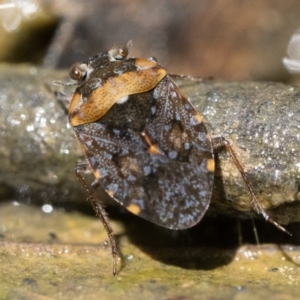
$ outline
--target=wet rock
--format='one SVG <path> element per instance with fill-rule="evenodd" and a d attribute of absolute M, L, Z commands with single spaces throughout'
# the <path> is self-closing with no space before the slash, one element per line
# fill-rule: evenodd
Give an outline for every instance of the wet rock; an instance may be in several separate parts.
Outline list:
<path fill-rule="evenodd" d="M 0 239 L 0 261 L 1 265 L 0 282 L 0 299 L 117 299 L 199 299 L 199 294 L 205 299 L 297 299 L 299 294 L 299 264 L 300 250 L 297 246 L 255 245 L 228 248 L 195 245 L 191 247 L 190 243 L 178 244 L 178 237 L 153 225 L 152 230 L 148 230 L 146 235 L 136 218 L 128 221 L 125 226 L 115 221 L 112 225 L 118 239 L 122 264 L 119 260 L 117 276 L 113 277 L 110 247 L 105 244 L 106 234 L 100 222 L 95 218 L 77 213 L 63 214 L 55 209 L 49 215 L 34 207 L 0 204 L 0 232 L 6 236 Z M 49 242 L 48 237 L 50 231 L 56 233 L 57 240 Z M 130 232 L 126 228 L 136 228 Z M 200 232 L 198 240 L 203 238 Z M 137 236 L 141 237 L 137 243 Z"/>
<path fill-rule="evenodd" d="M 300 220 L 299 203 L 300 154 L 298 145 L 300 137 L 299 88 L 276 83 L 243 82 L 245 83 L 205 81 L 203 82 L 184 80 L 179 82 L 182 89 L 189 97 L 203 117 L 212 136 L 224 136 L 231 142 L 247 173 L 261 202 L 266 209 L 271 210 L 275 219 L 285 224 Z M 61 72 L 24 65 L 20 66 L 2 64 L 0 68 L 0 97 L 1 111 L 0 160 L 1 164 L 0 193 L 2 200 L 15 199 L 24 203 L 53 203 L 63 206 L 72 203 L 83 203 L 85 198 L 84 192 L 75 177 L 74 168 L 77 163 L 84 160 L 64 111 L 47 87 L 55 79 L 68 81 L 65 71 Z M 217 158 L 216 181 L 212 206 L 215 212 L 228 214 L 241 217 L 254 215 L 250 198 L 242 180 L 228 155 L 220 153 Z M 73 88 L 69 87 L 67 92 L 72 93 Z"/>

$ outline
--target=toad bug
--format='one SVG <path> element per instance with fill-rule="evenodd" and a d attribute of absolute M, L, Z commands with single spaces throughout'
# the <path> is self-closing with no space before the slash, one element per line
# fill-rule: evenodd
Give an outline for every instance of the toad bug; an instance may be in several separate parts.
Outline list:
<path fill-rule="evenodd" d="M 70 70 L 70 76 L 78 85 L 70 102 L 68 110 L 69 119 L 88 162 L 77 166 L 75 174 L 84 186 L 88 195 L 88 199 L 96 213 L 103 223 L 111 244 L 113 259 L 113 274 L 116 274 L 117 249 L 115 240 L 104 210 L 93 195 L 93 188 L 100 184 L 110 196 L 129 211 L 163 227 L 178 230 L 192 227 L 200 221 L 208 208 L 212 194 L 214 179 L 214 150 L 221 147 L 226 148 L 242 176 L 251 195 L 254 207 L 267 220 L 283 231 L 289 233 L 269 217 L 256 197 L 252 186 L 228 141 L 221 137 L 212 139 L 208 134 L 202 118 L 187 98 L 180 90 L 165 69 L 153 59 L 127 58 L 128 46 L 115 45 L 109 50 L 95 55 L 83 62 L 74 64 Z M 95 179 L 90 188 L 81 172 L 93 172 Z"/>

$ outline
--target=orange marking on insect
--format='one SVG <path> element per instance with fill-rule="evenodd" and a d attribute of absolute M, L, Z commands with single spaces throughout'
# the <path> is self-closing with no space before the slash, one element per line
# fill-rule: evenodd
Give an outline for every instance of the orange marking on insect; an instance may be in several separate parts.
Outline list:
<path fill-rule="evenodd" d="M 153 144 L 152 143 L 149 136 L 144 132 L 142 134 L 143 138 L 144 136 L 145 141 L 148 146 L 148 150 L 147 150 L 150 154 L 157 155 L 163 155 L 162 151 L 159 149 L 157 145 Z"/>
<path fill-rule="evenodd" d="M 84 101 L 81 106 L 76 105 L 76 110 L 72 104 L 72 109 L 69 112 L 71 125 L 76 126 L 96 121 L 106 114 L 109 109 L 121 98 L 129 95 L 136 94 L 148 91 L 154 88 L 166 74 L 166 70 L 156 64 L 156 68 L 143 69 L 125 73 L 119 76 L 114 77 L 110 80 L 108 80 L 100 87 L 94 90 L 85 103 Z M 74 103 L 78 104 L 77 95 Z"/>
<path fill-rule="evenodd" d="M 148 148 L 148 152 L 151 154 L 155 155 L 159 155 L 163 154 L 160 150 L 156 145 L 152 145 Z"/>
<path fill-rule="evenodd" d="M 207 162 L 206 167 L 209 172 L 214 172 L 215 170 L 215 162 L 213 158 L 211 158 L 207 160 Z"/>
<path fill-rule="evenodd" d="M 132 203 L 126 207 L 127 210 L 136 215 L 139 215 L 141 211 L 141 208 L 137 205 Z"/>
<path fill-rule="evenodd" d="M 101 177 L 102 177 L 100 172 L 97 170 L 95 170 L 94 173 L 94 175 L 97 180 L 101 179 Z"/>
<path fill-rule="evenodd" d="M 111 197 L 115 196 L 114 195 L 114 192 L 110 190 L 106 190 L 107 194 Z"/>
<path fill-rule="evenodd" d="M 73 114 L 74 111 L 78 108 L 82 101 L 82 99 L 81 94 L 80 94 L 76 92 L 73 96 L 70 103 L 69 110 L 68 109 L 69 116 Z"/>
<path fill-rule="evenodd" d="M 141 68 L 142 69 L 148 69 L 152 68 L 156 66 L 158 66 L 158 64 L 156 62 L 152 61 L 139 58 L 136 58 L 135 61 L 135 65 Z"/>
<path fill-rule="evenodd" d="M 198 113 L 197 114 L 196 112 L 195 117 L 198 123 L 202 123 L 203 121 L 203 120 L 202 116 Z"/>

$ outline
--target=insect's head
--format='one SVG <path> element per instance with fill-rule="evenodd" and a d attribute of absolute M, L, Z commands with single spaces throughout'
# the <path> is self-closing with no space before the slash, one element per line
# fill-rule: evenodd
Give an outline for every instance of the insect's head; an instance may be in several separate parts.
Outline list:
<path fill-rule="evenodd" d="M 121 61 L 127 58 L 130 48 L 132 44 L 132 41 L 128 41 L 127 45 L 118 45 L 120 44 L 115 45 L 109 50 L 95 55 L 83 62 L 77 62 L 71 66 L 69 72 L 69 76 L 79 85 L 84 82 L 95 69 L 100 67 L 102 68 L 110 62 L 117 61 Z"/>

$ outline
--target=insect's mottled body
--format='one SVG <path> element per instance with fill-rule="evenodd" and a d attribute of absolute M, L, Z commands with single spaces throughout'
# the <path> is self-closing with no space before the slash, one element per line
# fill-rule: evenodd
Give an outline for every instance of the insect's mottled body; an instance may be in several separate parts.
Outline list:
<path fill-rule="evenodd" d="M 96 55 L 83 62 L 73 65 L 70 70 L 70 76 L 77 81 L 78 86 L 69 104 L 69 119 L 89 164 L 78 165 L 76 169 L 77 177 L 84 185 L 91 203 L 97 215 L 102 221 L 110 239 L 114 261 L 113 271 L 116 275 L 116 265 L 117 249 L 115 240 L 101 204 L 94 198 L 92 189 L 81 175 L 81 171 L 92 171 L 95 177 L 94 186 L 100 184 L 108 194 L 129 211 L 161 226 L 171 229 L 183 229 L 191 227 L 199 222 L 208 208 L 212 193 L 214 178 L 214 159 L 213 150 L 222 147 L 227 149 L 246 184 L 256 210 L 282 231 L 288 232 L 269 217 L 256 197 L 251 184 L 228 141 L 223 138 L 210 138 L 201 117 L 187 98 L 181 92 L 166 70 L 153 59 L 127 58 L 128 48 L 116 45 L 109 50 Z"/>
<path fill-rule="evenodd" d="M 212 193 L 214 164 L 211 142 L 201 118 L 187 98 L 183 96 L 174 81 L 165 73 L 162 79 L 158 79 L 154 88 L 135 94 L 128 94 L 128 98 L 123 100 L 116 99 L 114 104 L 99 120 L 74 126 L 77 137 L 83 147 L 89 163 L 97 179 L 107 192 L 111 196 L 130 211 L 155 223 L 168 228 L 181 229 L 191 227 L 200 221 L 208 207 Z M 82 103 L 90 101 L 90 95 L 101 88 L 108 80 L 113 84 L 116 78 L 123 82 L 123 88 L 126 93 L 127 87 L 126 74 L 131 71 L 138 72 L 139 68 L 136 64 L 136 59 L 131 58 L 112 61 L 108 51 L 90 64 L 93 70 L 89 76 L 88 80 L 76 89 L 74 97 L 81 95 Z M 149 64 L 151 70 L 159 69 L 164 71 L 162 67 L 150 60 L 143 60 L 144 65 Z M 139 74 L 141 82 L 146 81 L 149 74 Z M 82 106 L 79 106 L 78 114 L 83 114 Z M 76 114 L 70 113 L 70 122 Z"/>

